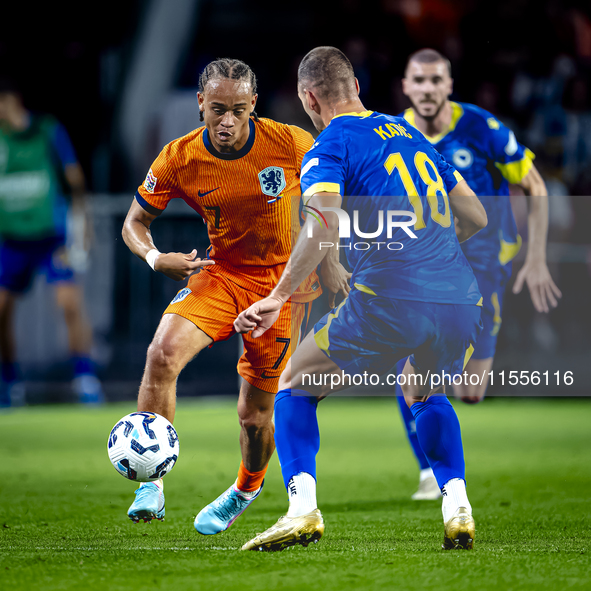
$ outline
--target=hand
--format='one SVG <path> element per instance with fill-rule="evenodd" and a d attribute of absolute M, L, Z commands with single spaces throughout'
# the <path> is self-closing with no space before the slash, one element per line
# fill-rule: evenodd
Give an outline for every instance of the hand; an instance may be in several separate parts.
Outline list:
<path fill-rule="evenodd" d="M 341 291 L 346 298 L 349 294 L 351 289 L 349 283 L 352 274 L 348 272 L 340 262 L 334 260 L 328 256 L 322 261 L 320 272 L 322 282 L 329 292 L 329 304 L 332 309 L 335 305 L 336 295 Z"/>
<path fill-rule="evenodd" d="M 562 293 L 553 281 L 545 261 L 526 261 L 524 265 L 519 272 L 517 276 L 512 290 L 514 294 L 520 293 L 523 287 L 524 283 L 527 283 L 533 304 L 536 311 L 547 313 L 558 305 L 558 299 L 562 298 Z"/>
<path fill-rule="evenodd" d="M 168 277 L 176 281 L 180 281 L 186 279 L 198 270 L 206 266 L 210 266 L 215 264 L 214 260 L 196 258 L 197 250 L 193 249 L 190 253 L 186 254 L 173 252 L 169 253 L 162 253 L 157 256 L 155 263 L 154 268 Z"/>
<path fill-rule="evenodd" d="M 270 296 L 252 305 L 246 310 L 240 313 L 234 322 L 234 328 L 237 333 L 244 333 L 252 331 L 253 338 L 257 338 L 266 332 L 274 323 L 277 319 L 284 303 L 280 298 Z"/>

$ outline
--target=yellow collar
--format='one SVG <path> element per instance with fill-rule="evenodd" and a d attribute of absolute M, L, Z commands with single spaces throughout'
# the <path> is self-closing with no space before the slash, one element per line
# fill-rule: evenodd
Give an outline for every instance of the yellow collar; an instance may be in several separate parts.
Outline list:
<path fill-rule="evenodd" d="M 367 110 L 360 113 L 356 112 L 352 112 L 344 113 L 337 115 L 330 120 L 340 117 L 347 116 L 363 117 L 367 117 L 370 116 L 373 112 L 374 111 Z"/>
<path fill-rule="evenodd" d="M 452 116 L 448 128 L 435 136 L 425 136 L 431 144 L 436 144 L 447 134 L 455 129 L 464 112 L 461 105 L 450 100 L 450 104 L 452 108 Z M 414 109 L 410 108 L 405 110 L 403 118 L 415 127 L 415 114 Z"/>

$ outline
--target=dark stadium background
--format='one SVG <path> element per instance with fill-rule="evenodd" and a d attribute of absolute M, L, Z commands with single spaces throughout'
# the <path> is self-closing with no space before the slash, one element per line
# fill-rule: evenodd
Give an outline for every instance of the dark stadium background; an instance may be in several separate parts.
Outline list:
<path fill-rule="evenodd" d="M 537 156 L 536 163 L 552 192 L 549 256 L 552 272 L 564 295 L 560 307 L 546 318 L 534 313 L 527 293 L 507 295 L 496 363 L 497 369 L 574 371 L 575 381 L 572 387 L 528 389 L 490 388 L 490 394 L 582 395 L 590 392 L 591 276 L 591 72 L 591 4 L 582 0 L 497 0 L 353 0 L 319 3 L 241 2 L 234 0 L 166 0 L 117 2 L 106 0 L 100 3 L 52 3 L 3 6 L 3 31 L 0 41 L 0 75 L 10 75 L 20 82 L 28 108 L 54 113 L 68 129 L 85 172 L 94 203 L 96 236 L 89 270 L 84 277 L 89 313 L 97 334 L 97 355 L 108 398 L 132 398 L 137 390 L 147 348 L 162 310 L 180 286 L 152 271 L 128 252 L 119 235 L 123 217 L 134 192 L 163 144 L 199 125 L 194 95 L 201 68 L 213 58 L 228 56 L 245 60 L 258 75 L 258 114 L 312 129 L 295 96 L 296 65 L 307 51 L 317 45 L 337 45 L 350 57 L 360 81 L 365 106 L 394 114 L 408 106 L 399 88 L 406 58 L 412 51 L 429 45 L 450 57 L 455 81 L 454 99 L 479 104 L 507 123 Z M 62 386 L 68 378 L 66 350 L 45 287 L 39 282 L 19 310 L 17 338 L 32 401 L 69 399 Z M 237 391 L 235 371 L 238 343 L 236 339 L 205 352 L 180 375 L 179 390 L 182 395 L 231 394 Z M 159 250 L 202 251 L 208 245 L 204 226 L 187 208 L 177 207 L 152 226 Z M 523 200 L 514 198 L 519 225 L 525 231 Z"/>

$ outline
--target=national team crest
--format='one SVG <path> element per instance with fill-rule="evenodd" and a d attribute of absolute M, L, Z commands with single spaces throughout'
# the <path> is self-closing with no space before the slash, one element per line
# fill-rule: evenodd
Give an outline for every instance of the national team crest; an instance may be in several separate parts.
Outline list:
<path fill-rule="evenodd" d="M 464 148 L 460 148 L 453 153 L 452 159 L 453 163 L 457 168 L 461 169 L 465 169 L 469 168 L 472 164 L 474 159 L 471 151 Z"/>
<path fill-rule="evenodd" d="M 146 178 L 144 182 L 144 187 L 148 193 L 154 193 L 157 181 L 157 177 L 155 177 L 153 173 L 151 168 L 150 168 L 147 174 Z"/>
<path fill-rule="evenodd" d="M 258 176 L 263 194 L 271 197 L 274 199 L 267 201 L 270 203 L 274 202 L 281 196 L 281 192 L 285 189 L 286 185 L 284 170 L 280 167 L 270 166 L 259 172 Z"/>

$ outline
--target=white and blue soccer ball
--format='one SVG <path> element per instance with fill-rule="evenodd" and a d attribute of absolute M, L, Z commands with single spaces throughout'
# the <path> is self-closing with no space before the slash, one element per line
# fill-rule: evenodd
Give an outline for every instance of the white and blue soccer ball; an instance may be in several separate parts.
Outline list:
<path fill-rule="evenodd" d="M 161 478 L 173 468 L 178 458 L 179 452 L 179 441 L 177 433 L 172 424 L 164 417 L 155 413 L 147 412 L 134 412 L 125 416 L 116 423 L 110 433 L 108 441 L 108 455 L 115 469 L 122 475 L 131 480 L 141 482 L 149 482 Z"/>

